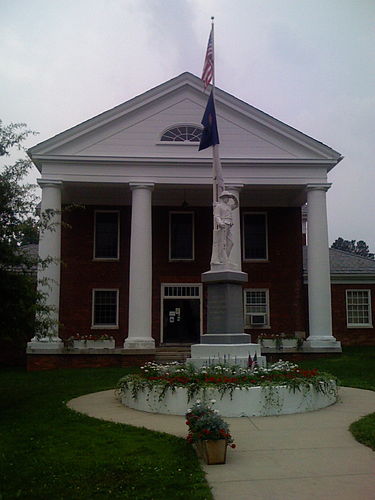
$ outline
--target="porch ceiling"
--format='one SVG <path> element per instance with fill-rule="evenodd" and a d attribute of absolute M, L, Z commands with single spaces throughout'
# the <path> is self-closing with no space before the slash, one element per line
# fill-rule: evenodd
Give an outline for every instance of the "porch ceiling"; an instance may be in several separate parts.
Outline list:
<path fill-rule="evenodd" d="M 131 192 L 129 184 L 113 183 L 83 183 L 63 182 L 62 202 L 66 204 L 77 203 L 91 205 L 131 205 Z M 279 186 L 261 186 L 245 186 L 241 189 L 240 198 L 241 206 L 251 207 L 302 206 L 306 201 L 305 186 L 297 185 Z M 153 191 L 152 200 L 153 205 L 160 206 L 200 206 L 210 206 L 212 202 L 212 185 L 190 185 L 186 187 L 178 185 L 168 185 L 156 184 Z"/>

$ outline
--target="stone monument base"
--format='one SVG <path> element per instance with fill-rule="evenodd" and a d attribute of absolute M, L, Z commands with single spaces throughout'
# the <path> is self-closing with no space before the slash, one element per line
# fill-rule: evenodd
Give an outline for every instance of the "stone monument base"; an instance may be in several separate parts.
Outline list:
<path fill-rule="evenodd" d="M 261 356 L 260 345 L 251 343 L 251 335 L 244 333 L 243 314 L 243 284 L 247 282 L 248 274 L 234 269 L 228 265 L 214 265 L 211 270 L 202 274 L 202 281 L 207 287 L 207 333 L 200 337 L 200 344 L 191 345 L 191 358 L 186 361 L 197 367 L 208 366 L 214 364 L 221 364 L 236 365 L 247 367 L 249 362 L 249 356 L 253 359 L 255 355 L 260 366 L 265 366 L 266 358 Z"/>
<path fill-rule="evenodd" d="M 251 335 L 244 333 L 229 333 L 227 334 L 205 334 L 200 336 L 200 343 L 203 344 L 247 344 L 251 343 Z"/>

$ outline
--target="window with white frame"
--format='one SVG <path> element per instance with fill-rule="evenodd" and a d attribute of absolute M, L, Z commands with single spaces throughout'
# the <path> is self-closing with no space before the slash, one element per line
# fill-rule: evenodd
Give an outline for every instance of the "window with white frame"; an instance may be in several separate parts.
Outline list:
<path fill-rule="evenodd" d="M 199 142 L 202 132 L 202 128 L 197 126 L 189 125 L 181 125 L 170 128 L 163 133 L 160 140 L 163 142 L 180 142 L 178 143 L 185 142 L 191 142 L 195 143 Z"/>
<path fill-rule="evenodd" d="M 269 291 L 266 289 L 245 289 L 244 292 L 245 324 L 246 328 L 266 327 L 270 326 L 269 317 Z"/>
<path fill-rule="evenodd" d="M 244 260 L 267 260 L 268 258 L 267 225 L 267 217 L 266 213 L 245 212 L 243 215 L 243 252 Z"/>
<path fill-rule="evenodd" d="M 352 290 L 346 290 L 347 323 L 347 327 L 367 327 L 372 326 L 371 301 L 371 290 L 364 290 L 354 289 Z"/>
<path fill-rule="evenodd" d="M 94 249 L 94 259 L 117 260 L 119 257 L 119 211 L 95 211 L 95 226 Z"/>
<path fill-rule="evenodd" d="M 194 212 L 169 212 L 169 260 L 194 260 Z"/>
<path fill-rule="evenodd" d="M 119 291 L 116 289 L 94 289 L 93 293 L 92 324 L 93 327 L 114 328 L 118 327 L 118 301 Z"/>

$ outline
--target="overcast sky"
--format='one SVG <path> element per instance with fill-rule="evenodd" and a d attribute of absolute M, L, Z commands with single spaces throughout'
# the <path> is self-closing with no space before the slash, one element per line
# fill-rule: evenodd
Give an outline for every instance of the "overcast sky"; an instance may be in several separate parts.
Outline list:
<path fill-rule="evenodd" d="M 349 239 L 364 239 L 375 251 L 375 167 L 374 163 L 375 97 L 375 0 L 0 0 L 0 117 L 4 123 L 25 122 L 40 135 L 29 139 L 27 146 L 31 146 L 131 98 L 185 71 L 200 76 L 210 28 L 210 17 L 215 15 L 216 85 L 224 90 L 339 151 L 346 158 L 331 172 L 329 180 L 334 184 L 328 193 L 328 210 L 330 243 L 339 236 Z M 39 176 L 35 168 L 32 180 Z"/>

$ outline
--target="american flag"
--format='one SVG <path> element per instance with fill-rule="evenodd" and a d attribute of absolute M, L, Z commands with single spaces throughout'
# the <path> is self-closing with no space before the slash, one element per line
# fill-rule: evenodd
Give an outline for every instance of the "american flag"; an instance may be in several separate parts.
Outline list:
<path fill-rule="evenodd" d="M 210 36 L 209 37 L 205 60 L 202 75 L 202 79 L 204 83 L 205 90 L 211 82 L 213 77 L 214 65 L 214 59 L 213 36 L 213 28 L 211 28 Z"/>
<path fill-rule="evenodd" d="M 252 368 L 253 362 L 253 361 L 250 354 L 248 356 L 248 368 Z"/>

